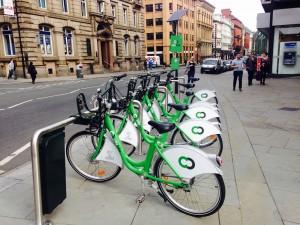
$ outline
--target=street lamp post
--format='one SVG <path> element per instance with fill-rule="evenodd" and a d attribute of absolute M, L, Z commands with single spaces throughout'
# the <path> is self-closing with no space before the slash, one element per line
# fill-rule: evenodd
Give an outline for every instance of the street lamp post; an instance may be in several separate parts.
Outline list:
<path fill-rule="evenodd" d="M 22 65 L 23 77 L 26 78 L 25 66 L 25 62 L 24 58 L 23 49 L 21 35 L 20 28 L 19 19 L 18 6 L 17 4 L 18 0 L 15 0 L 15 8 L 16 12 L 17 26 L 20 46 L 21 55 L 22 59 Z"/>

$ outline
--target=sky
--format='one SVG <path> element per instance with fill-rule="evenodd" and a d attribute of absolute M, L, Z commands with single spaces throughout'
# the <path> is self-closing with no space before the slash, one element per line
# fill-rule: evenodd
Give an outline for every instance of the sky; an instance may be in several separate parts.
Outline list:
<path fill-rule="evenodd" d="M 243 24 L 253 31 L 256 31 L 256 17 L 258 13 L 264 13 L 264 11 L 261 4 L 261 0 L 205 0 L 210 3 L 216 7 L 215 12 L 215 14 L 219 14 L 221 13 L 221 9 L 225 9 L 227 8 L 231 9 L 233 15 L 237 18 L 242 21 Z"/>

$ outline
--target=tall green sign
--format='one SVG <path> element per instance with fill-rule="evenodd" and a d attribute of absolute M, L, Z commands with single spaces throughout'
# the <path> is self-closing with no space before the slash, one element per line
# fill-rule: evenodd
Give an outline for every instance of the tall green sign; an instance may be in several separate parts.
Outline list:
<path fill-rule="evenodd" d="M 180 58 L 172 58 L 171 61 L 171 69 L 174 70 L 178 69 L 180 65 Z"/>
<path fill-rule="evenodd" d="M 182 36 L 180 35 L 181 36 L 177 35 L 173 35 L 172 37 L 171 35 L 170 46 L 170 51 L 176 53 L 182 52 Z"/>

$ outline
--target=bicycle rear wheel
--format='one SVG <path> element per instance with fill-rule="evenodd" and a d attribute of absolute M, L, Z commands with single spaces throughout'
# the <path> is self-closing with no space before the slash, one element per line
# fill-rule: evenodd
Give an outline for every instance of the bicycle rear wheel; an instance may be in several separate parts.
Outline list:
<path fill-rule="evenodd" d="M 97 160 L 92 160 L 91 157 L 95 151 L 95 148 L 92 140 L 96 137 L 96 135 L 86 131 L 81 132 L 77 133 L 70 138 L 67 144 L 66 151 L 67 158 L 72 168 L 81 176 L 89 180 L 99 182 L 103 182 L 108 181 L 116 177 L 120 172 L 121 168 L 111 163 L 103 161 Z M 105 137 L 103 141 L 105 143 Z"/>
<path fill-rule="evenodd" d="M 189 189 L 175 188 L 171 185 L 164 183 L 158 182 L 159 189 L 163 195 L 170 203 L 173 206 L 179 211 L 189 215 L 197 217 L 201 217 L 208 216 L 217 212 L 222 206 L 224 202 L 225 198 L 225 187 L 223 179 L 221 175 L 217 174 L 202 174 L 190 179 L 189 184 L 190 185 Z M 162 158 L 160 158 L 156 161 L 154 171 L 156 176 L 165 180 L 177 182 L 181 182 L 180 180 Z"/>

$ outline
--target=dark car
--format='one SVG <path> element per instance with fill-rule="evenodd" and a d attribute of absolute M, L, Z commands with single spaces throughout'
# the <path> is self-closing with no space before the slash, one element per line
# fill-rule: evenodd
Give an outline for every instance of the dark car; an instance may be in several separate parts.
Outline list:
<path fill-rule="evenodd" d="M 221 61 L 221 72 L 225 72 L 228 71 L 228 68 L 225 61 Z"/>
<path fill-rule="evenodd" d="M 231 65 L 231 60 L 224 60 L 224 61 L 226 64 L 228 72 L 230 70 L 232 70 Z"/>
<path fill-rule="evenodd" d="M 222 70 L 222 66 L 221 61 L 220 59 L 213 58 L 209 58 L 204 60 L 202 65 L 201 66 L 201 73 L 215 73 L 219 74 Z"/>

